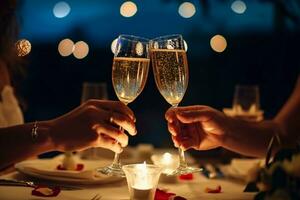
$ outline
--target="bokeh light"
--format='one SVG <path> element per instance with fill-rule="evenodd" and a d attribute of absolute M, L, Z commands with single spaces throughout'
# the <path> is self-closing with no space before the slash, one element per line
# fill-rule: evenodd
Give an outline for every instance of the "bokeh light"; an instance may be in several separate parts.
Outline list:
<path fill-rule="evenodd" d="M 120 8 L 120 14 L 125 17 L 131 17 L 135 15 L 137 11 L 137 7 L 135 3 L 131 1 L 127 1 L 123 3 Z"/>
<path fill-rule="evenodd" d="M 58 48 L 58 50 L 61 56 L 66 57 L 64 56 L 68 56 L 72 54 L 75 48 L 74 43 L 73 41 L 67 38 L 68 39 L 64 39 L 59 43 Z"/>
<path fill-rule="evenodd" d="M 89 52 L 89 48 L 88 44 L 83 41 L 80 41 L 76 42 L 74 46 L 75 46 L 73 53 L 74 57 L 78 59 L 82 59 L 86 57 L 87 56 Z"/>
<path fill-rule="evenodd" d="M 31 43 L 27 40 L 25 39 L 21 39 L 17 41 L 15 45 L 16 47 L 16 51 L 18 56 L 24 56 L 28 55 L 31 51 Z"/>
<path fill-rule="evenodd" d="M 231 4 L 231 8 L 234 12 L 238 14 L 242 14 L 246 11 L 247 7 L 245 3 L 246 2 L 244 2 L 241 0 L 237 0 L 235 1 Z"/>
<path fill-rule="evenodd" d="M 70 13 L 71 9 L 68 3 L 67 3 L 63 1 L 56 3 L 53 9 L 53 13 L 55 17 L 60 18 L 66 17 L 69 13 Z"/>
<path fill-rule="evenodd" d="M 212 37 L 210 41 L 211 48 L 215 51 L 219 53 L 223 52 L 226 48 L 227 46 L 227 42 L 225 38 L 221 35 L 216 35 Z"/>
<path fill-rule="evenodd" d="M 186 52 L 187 52 L 188 48 L 187 42 L 184 40 L 183 39 L 184 43 L 184 47 Z"/>
<path fill-rule="evenodd" d="M 195 4 L 193 4 L 189 2 L 185 2 L 181 4 L 178 9 L 178 13 L 184 18 L 190 18 L 196 13 L 196 9 L 194 5 Z"/>
<path fill-rule="evenodd" d="M 111 44 L 111 50 L 114 55 L 115 53 L 115 52 L 117 44 L 117 39 L 119 38 L 117 38 L 113 40 Z"/>

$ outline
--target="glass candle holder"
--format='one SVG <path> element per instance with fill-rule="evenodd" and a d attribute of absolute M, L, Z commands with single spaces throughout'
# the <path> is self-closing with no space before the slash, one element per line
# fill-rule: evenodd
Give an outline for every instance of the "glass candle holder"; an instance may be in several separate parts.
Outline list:
<path fill-rule="evenodd" d="M 125 174 L 127 180 L 130 197 L 131 200 L 154 200 L 155 193 L 160 175 L 162 171 L 162 168 L 156 165 L 153 165 L 144 163 L 142 164 L 136 164 L 124 165 L 122 168 L 125 173 Z"/>
<path fill-rule="evenodd" d="M 178 155 L 174 155 L 167 152 L 163 154 L 155 154 L 151 156 L 151 159 L 154 164 L 160 166 L 162 169 L 162 173 L 166 175 L 170 175 L 171 174 L 177 169 L 179 161 Z"/>

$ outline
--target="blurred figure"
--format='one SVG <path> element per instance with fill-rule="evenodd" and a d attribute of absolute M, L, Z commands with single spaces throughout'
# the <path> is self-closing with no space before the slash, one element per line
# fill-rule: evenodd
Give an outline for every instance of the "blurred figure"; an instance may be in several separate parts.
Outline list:
<path fill-rule="evenodd" d="M 218 147 L 223 147 L 229 150 L 237 152 L 245 155 L 252 156 L 262 157 L 266 155 L 267 147 L 269 142 L 273 135 L 277 134 L 280 138 L 282 143 L 289 145 L 293 145 L 299 140 L 300 120 L 300 75 L 298 79 L 292 94 L 283 107 L 273 120 L 258 122 L 251 122 L 227 116 L 221 112 L 210 107 L 201 105 L 173 108 L 169 109 L 166 113 L 165 117 L 168 122 L 168 128 L 171 134 L 175 147 L 179 146 L 185 149 L 193 148 L 197 150 L 206 150 Z M 279 144 L 277 144 L 277 148 L 279 148 Z"/>
<path fill-rule="evenodd" d="M 17 100 L 14 94 L 14 90 L 11 85 L 17 61 L 14 42 L 15 43 L 17 35 L 17 26 L 15 14 L 16 0 L 0 0 L 0 91 L 1 95 L 0 100 L 0 170 L 5 168 L 16 162 L 35 156 L 42 153 L 55 150 L 64 151 L 71 151 L 85 149 L 89 147 L 101 147 L 109 149 L 115 152 L 120 153 L 123 147 L 127 146 L 128 142 L 128 136 L 117 127 L 121 127 L 132 135 L 136 135 L 135 120 L 133 112 L 126 106 L 120 102 L 112 101 L 90 100 L 68 113 L 62 116 L 52 120 L 23 124 L 23 117 Z"/>

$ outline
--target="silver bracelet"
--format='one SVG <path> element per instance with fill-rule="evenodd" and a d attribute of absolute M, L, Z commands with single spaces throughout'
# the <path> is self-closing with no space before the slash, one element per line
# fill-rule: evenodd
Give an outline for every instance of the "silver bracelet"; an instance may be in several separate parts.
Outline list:
<path fill-rule="evenodd" d="M 38 136 L 38 128 L 37 121 L 35 121 L 33 127 L 31 131 L 31 136 L 33 141 L 37 141 L 36 140 Z"/>

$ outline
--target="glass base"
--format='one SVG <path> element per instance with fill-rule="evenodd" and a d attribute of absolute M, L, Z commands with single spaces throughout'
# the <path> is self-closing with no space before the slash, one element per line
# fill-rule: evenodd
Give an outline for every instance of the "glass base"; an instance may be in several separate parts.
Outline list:
<path fill-rule="evenodd" d="M 112 164 L 112 165 L 105 167 L 97 169 L 97 172 L 105 175 L 112 176 L 121 177 L 125 177 L 125 174 L 120 165 L 118 165 Z"/>
<path fill-rule="evenodd" d="M 203 171 L 203 169 L 202 168 L 188 167 L 189 166 L 183 167 L 179 166 L 176 170 L 169 174 L 168 175 L 168 176 L 183 175 L 194 173 L 195 173 Z"/>

